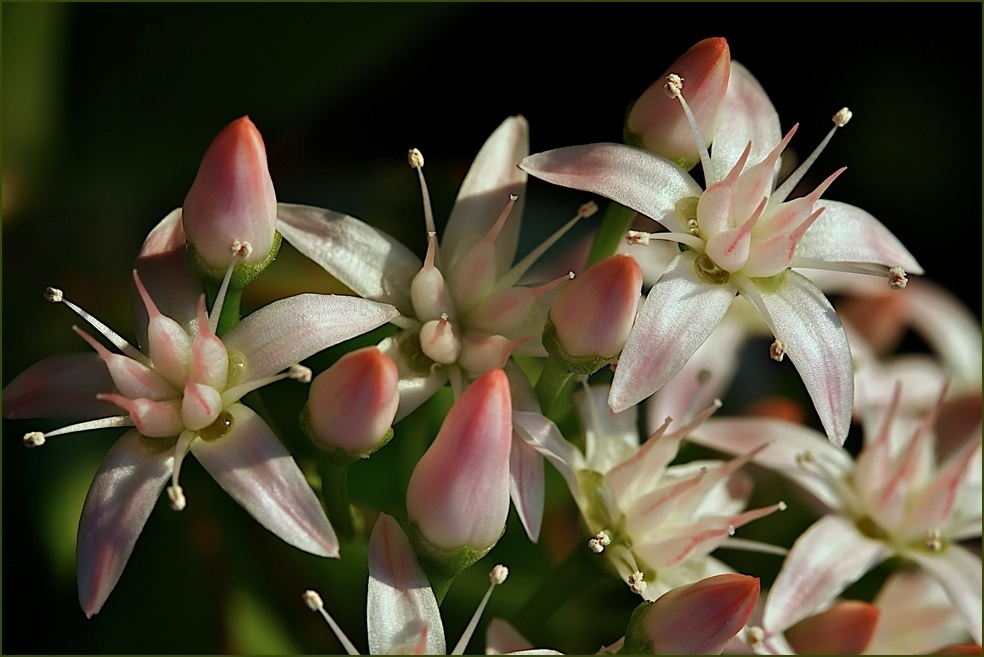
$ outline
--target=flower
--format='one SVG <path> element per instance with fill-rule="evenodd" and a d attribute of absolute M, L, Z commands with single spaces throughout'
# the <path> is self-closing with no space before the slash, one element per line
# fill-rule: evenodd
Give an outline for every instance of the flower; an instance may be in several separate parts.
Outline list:
<path fill-rule="evenodd" d="M 565 479 L 590 532 L 596 533 L 587 546 L 596 553 L 604 554 L 621 579 L 636 593 L 651 601 L 672 588 L 695 582 L 705 577 L 730 571 L 726 566 L 708 554 L 728 540 L 741 525 L 786 507 L 783 503 L 743 512 L 751 484 L 735 472 L 752 456 L 747 455 L 729 462 L 705 461 L 669 466 L 683 438 L 718 408 L 719 402 L 670 433 L 668 419 L 640 446 L 636 425 L 636 407 L 619 414 L 610 414 L 605 403 L 609 390 L 597 385 L 576 400 L 585 425 L 585 449 L 583 453 L 562 437 L 554 424 L 539 414 L 514 412 L 514 423 L 524 438 L 554 464 Z"/>
<path fill-rule="evenodd" d="M 230 123 L 213 141 L 206 152 L 194 181 L 184 201 L 182 223 L 189 243 L 198 257 L 208 268 L 221 274 L 228 264 L 228 247 L 234 240 L 249 244 L 251 250 L 239 264 L 250 266 L 263 265 L 276 245 L 277 202 L 273 183 L 268 169 L 265 146 L 261 135 L 250 119 L 245 116 Z"/>
<path fill-rule="evenodd" d="M 801 375 L 830 439 L 840 446 L 847 435 L 853 399 L 853 379 L 848 341 L 831 305 L 816 286 L 795 268 L 837 269 L 886 275 L 891 285 L 903 287 L 906 273 L 922 273 L 918 263 L 888 230 L 867 212 L 846 204 L 819 199 L 843 169 L 835 172 L 806 197 L 786 201 L 835 131 L 851 117 L 846 108 L 834 114 L 835 126 L 818 148 L 778 189 L 773 186 L 781 154 L 795 132 L 795 127 L 780 141 L 778 116 L 758 82 L 740 64 L 732 63 L 728 88 L 711 155 L 703 148 L 704 138 L 695 129 L 707 190 L 671 160 L 630 146 L 601 144 L 564 148 L 529 156 L 519 165 L 524 171 L 552 183 L 602 194 L 655 220 L 670 232 L 654 233 L 630 232 L 630 239 L 642 244 L 654 239 L 676 241 L 683 248 L 650 291 L 620 358 L 608 402 L 616 413 L 652 394 L 677 373 L 717 325 L 738 293 L 753 303 L 769 325 L 776 339 L 770 352 L 776 361 L 788 354 Z M 666 88 L 690 112 L 681 92 L 683 80 L 670 74 Z"/>
<path fill-rule="evenodd" d="M 753 460 L 791 478 L 830 510 L 796 540 L 769 594 L 763 617 L 765 637 L 776 635 L 824 607 L 845 588 L 886 557 L 896 555 L 915 562 L 938 581 L 961 616 L 975 641 L 981 643 L 981 559 L 960 545 L 959 541 L 981 536 L 980 454 L 981 450 L 980 423 L 956 451 L 937 465 L 932 429 L 937 411 L 929 413 L 916 428 L 898 413 L 900 392 L 896 390 L 895 402 L 884 417 L 868 417 L 864 424 L 864 446 L 855 461 L 848 453 L 829 444 L 819 433 L 801 426 L 765 419 L 739 419 L 726 422 L 709 421 L 695 430 L 689 439 L 732 454 L 759 448 Z"/>
<path fill-rule="evenodd" d="M 388 322 L 397 312 L 392 306 L 356 298 L 307 294 L 280 300 L 258 310 L 220 338 L 214 334 L 235 256 L 210 316 L 206 314 L 204 297 L 185 262 L 185 238 L 178 209 L 167 216 L 148 236 L 137 262 L 134 279 L 143 307 L 135 312 L 141 351 L 53 289 L 49 289 L 48 298 L 68 305 L 123 353 L 115 354 L 80 329 L 75 330 L 97 351 L 99 359 L 86 354 L 58 356 L 41 361 L 13 380 L 3 391 L 5 417 L 83 418 L 87 421 L 46 433 L 30 432 L 24 442 L 33 447 L 54 436 L 96 428 L 133 427 L 116 442 L 102 462 L 86 497 L 79 525 L 77 556 L 80 603 L 89 617 L 99 611 L 118 580 L 147 519 L 166 483 L 173 508 L 180 510 L 187 503 L 178 481 L 182 460 L 190 451 L 219 484 L 263 525 L 295 547 L 322 556 L 338 556 L 338 541 L 315 495 L 292 458 L 260 416 L 238 401 L 247 393 L 288 376 L 309 382 L 310 371 L 296 363 L 316 352 Z"/>

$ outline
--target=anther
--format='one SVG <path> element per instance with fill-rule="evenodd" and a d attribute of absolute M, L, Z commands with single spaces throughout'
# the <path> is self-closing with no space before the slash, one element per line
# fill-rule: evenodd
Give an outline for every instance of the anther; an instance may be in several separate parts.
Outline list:
<path fill-rule="evenodd" d="M 641 596 L 647 588 L 649 584 L 645 581 L 643 573 L 639 571 L 635 571 L 634 573 L 630 574 L 627 582 L 631 591 Z"/>
<path fill-rule="evenodd" d="M 182 511 L 186 506 L 186 499 L 183 492 L 183 488 L 179 485 L 172 485 L 167 488 L 167 493 L 170 500 L 171 508 L 176 511 Z"/>
<path fill-rule="evenodd" d="M 53 287 L 47 287 L 44 294 L 46 300 L 53 303 L 59 303 L 63 301 L 63 292 L 61 289 Z"/>
<path fill-rule="evenodd" d="M 606 532 L 602 531 L 588 541 L 588 547 L 596 554 L 600 554 L 604 552 L 605 548 L 611 544 L 611 538 Z"/>
<path fill-rule="evenodd" d="M 787 510 L 788 506 L 785 502 L 780 500 L 777 504 L 777 508 L 779 511 L 783 511 Z"/>
<path fill-rule="evenodd" d="M 676 73 L 672 73 L 667 76 L 665 85 L 664 86 L 664 90 L 669 98 L 676 98 L 682 91 L 684 79 Z"/>
<path fill-rule="evenodd" d="M 323 601 L 319 594 L 311 589 L 304 592 L 302 597 L 307 607 L 312 611 L 317 611 L 323 608 Z"/>
<path fill-rule="evenodd" d="M 941 531 L 937 529 L 927 530 L 926 537 L 926 546 L 930 551 L 935 552 L 941 551 L 943 547 L 942 536 Z"/>
<path fill-rule="evenodd" d="M 424 159 L 422 153 L 418 149 L 414 148 L 409 150 L 408 155 L 408 162 L 411 167 L 415 169 L 419 169 L 423 168 L 424 164 Z"/>
<path fill-rule="evenodd" d="M 907 285 L 908 282 L 906 273 L 903 268 L 897 266 L 891 268 L 888 273 L 888 286 L 892 289 L 904 289 Z"/>
<path fill-rule="evenodd" d="M 253 249 L 250 243 L 248 242 L 241 241 L 237 239 L 232 242 L 230 246 L 230 252 L 234 258 L 236 257 L 249 258 L 252 253 Z"/>
<path fill-rule="evenodd" d="M 24 435 L 23 442 L 26 447 L 32 448 L 42 446 L 45 442 L 45 435 L 41 432 L 33 431 L 35 432 L 30 432 Z"/>
<path fill-rule="evenodd" d="M 806 469 L 815 462 L 816 458 L 812 451 L 809 450 L 796 454 L 795 459 L 796 465 L 802 469 Z"/>
<path fill-rule="evenodd" d="M 747 635 L 748 646 L 754 649 L 762 645 L 765 635 L 763 628 L 758 626 L 751 626 L 746 629 Z"/>
<path fill-rule="evenodd" d="M 593 201 L 589 201 L 581 206 L 578 211 L 578 216 L 581 218 L 586 218 L 591 216 L 595 214 L 599 209 L 597 204 Z"/>
<path fill-rule="evenodd" d="M 288 371 L 288 377 L 303 383 L 310 383 L 312 378 L 312 370 L 305 366 L 298 364 L 293 364 Z"/>
<path fill-rule="evenodd" d="M 849 121 L 852 118 L 853 114 L 847 107 L 843 107 L 834 114 L 832 118 L 833 123 L 839 127 L 844 127 Z"/>
<path fill-rule="evenodd" d="M 627 243 L 631 245 L 648 245 L 650 242 L 650 238 L 651 234 L 647 232 L 633 230 L 629 230 L 626 234 Z"/>
<path fill-rule="evenodd" d="M 786 353 L 786 347 L 785 343 L 777 338 L 770 346 L 770 357 L 777 362 L 782 362 Z"/>
<path fill-rule="evenodd" d="M 507 579 L 509 572 L 508 568 L 504 565 L 498 563 L 491 571 L 489 575 L 490 582 L 494 585 L 500 585 Z"/>

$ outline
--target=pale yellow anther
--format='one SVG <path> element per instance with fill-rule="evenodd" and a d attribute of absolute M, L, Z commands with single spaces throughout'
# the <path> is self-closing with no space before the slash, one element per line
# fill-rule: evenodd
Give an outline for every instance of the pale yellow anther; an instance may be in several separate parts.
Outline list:
<path fill-rule="evenodd" d="M 629 230 L 626 234 L 627 243 L 631 245 L 648 245 L 650 242 L 650 234 L 651 233 L 633 230 Z"/>
<path fill-rule="evenodd" d="M 23 440 L 23 444 L 27 447 L 32 448 L 42 446 L 45 442 L 45 437 L 43 433 L 35 431 L 36 432 L 30 432 L 24 435 Z"/>
<path fill-rule="evenodd" d="M 46 300 L 53 303 L 60 303 L 63 299 L 63 292 L 61 289 L 53 287 L 47 287 L 44 295 Z"/>
<path fill-rule="evenodd" d="M 926 547 L 933 552 L 940 552 L 943 548 L 942 533 L 937 529 L 927 530 L 926 537 Z"/>
<path fill-rule="evenodd" d="M 491 571 L 489 575 L 490 582 L 494 585 L 501 585 L 506 579 L 508 577 L 509 571 L 507 567 L 501 564 L 497 564 Z"/>
<path fill-rule="evenodd" d="M 779 501 L 777 505 L 777 509 L 780 511 L 784 511 L 787 510 L 788 506 L 784 501 Z"/>
<path fill-rule="evenodd" d="M 183 493 L 183 488 L 179 485 L 175 485 L 167 487 L 167 492 L 172 509 L 176 511 L 182 511 L 186 506 L 186 499 Z"/>
<path fill-rule="evenodd" d="M 904 289 L 907 285 L 908 282 L 907 275 L 903 268 L 897 266 L 891 268 L 888 273 L 888 286 L 892 289 Z"/>
<path fill-rule="evenodd" d="M 581 205 L 577 213 L 580 218 L 586 218 L 591 216 L 595 214 L 599 209 L 597 204 L 593 200 Z"/>
<path fill-rule="evenodd" d="M 288 371 L 288 377 L 303 383 L 310 383 L 312 378 L 312 370 L 304 365 L 296 364 L 290 367 Z"/>
<path fill-rule="evenodd" d="M 629 587 L 632 592 L 641 595 L 648 587 L 648 583 L 645 581 L 643 573 L 639 571 L 636 571 L 630 575 L 627 582 Z"/>
<path fill-rule="evenodd" d="M 765 635 L 763 628 L 756 626 L 751 626 L 746 629 L 747 635 L 748 646 L 754 649 L 763 643 Z"/>
<path fill-rule="evenodd" d="M 411 168 L 417 169 L 421 169 L 424 165 L 424 159 L 422 153 L 418 149 L 414 148 L 409 150 L 408 155 L 408 161 Z"/>
<path fill-rule="evenodd" d="M 843 107 L 835 113 L 832 118 L 833 123 L 839 127 L 844 127 L 849 121 L 852 118 L 853 114 L 847 107 Z"/>
<path fill-rule="evenodd" d="M 601 531 L 588 541 L 588 547 L 596 554 L 600 554 L 604 552 L 605 548 L 611 544 L 611 538 L 606 532 Z"/>
<path fill-rule="evenodd" d="M 316 591 L 308 590 L 304 592 L 302 597 L 307 607 L 312 611 L 318 611 L 324 607 L 322 598 L 320 596 Z"/>
<path fill-rule="evenodd" d="M 250 257 L 253 251 L 253 248 L 249 242 L 237 240 L 232 241 L 230 248 L 230 252 L 234 258 L 239 257 L 246 259 Z"/>
<path fill-rule="evenodd" d="M 664 90 L 669 98 L 676 98 L 682 91 L 684 79 L 676 73 L 672 73 L 667 76 L 665 85 L 664 86 Z"/>
<path fill-rule="evenodd" d="M 770 346 L 770 358 L 778 362 L 782 362 L 786 353 L 786 346 L 784 342 L 778 339 L 776 339 Z"/>

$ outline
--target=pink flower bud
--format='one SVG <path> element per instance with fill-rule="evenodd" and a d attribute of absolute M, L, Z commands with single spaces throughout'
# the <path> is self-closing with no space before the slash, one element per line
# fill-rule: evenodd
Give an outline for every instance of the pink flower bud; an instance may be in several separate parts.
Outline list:
<path fill-rule="evenodd" d="M 465 547 L 480 552 L 486 551 L 497 542 L 504 529 L 508 511 L 510 482 L 509 465 L 512 431 L 510 391 L 507 378 L 503 370 L 493 369 L 482 375 L 469 386 L 448 413 L 437 436 L 412 473 L 406 496 L 409 521 L 434 549 L 449 551 Z"/>
<path fill-rule="evenodd" d="M 368 455 L 378 447 L 392 426 L 399 403 L 398 385 L 399 375 L 396 363 L 376 347 L 372 346 L 347 353 L 331 367 L 314 378 L 310 386 L 308 408 L 311 437 L 321 448 L 342 450 L 354 456 Z"/>
<path fill-rule="evenodd" d="M 645 149 L 676 162 L 688 170 L 699 162 L 698 148 L 684 112 L 677 100 L 668 97 L 664 89 L 667 75 L 674 73 L 683 78 L 683 92 L 696 118 L 700 131 L 709 142 L 713 137 L 730 76 L 730 51 L 725 38 L 708 38 L 697 43 L 678 59 L 645 91 L 632 108 L 627 119 L 626 130 L 637 139 Z"/>
<path fill-rule="evenodd" d="M 695 583 L 673 589 L 651 603 L 645 602 L 634 611 L 629 622 L 623 654 L 720 654 L 728 643 L 748 621 L 759 597 L 760 586 L 759 579 L 739 574 L 723 574 L 706 578 Z"/>
<path fill-rule="evenodd" d="M 642 285 L 642 271 L 635 259 L 627 254 L 616 254 L 594 265 L 559 290 L 551 306 L 550 315 L 561 348 L 568 356 L 614 358 L 621 352 L 636 317 Z"/>
<path fill-rule="evenodd" d="M 865 602 L 852 600 L 839 602 L 823 612 L 806 618 L 785 631 L 786 639 L 798 654 L 818 654 L 841 655 L 862 654 L 873 636 L 880 614 L 879 608 L 875 605 Z"/>
<path fill-rule="evenodd" d="M 231 248 L 234 242 L 250 245 L 244 263 L 254 265 L 266 260 L 274 244 L 277 216 L 277 202 L 274 187 L 268 168 L 264 142 L 258 130 L 248 117 L 242 117 L 228 125 L 214 140 L 205 154 L 195 179 L 184 201 L 182 222 L 188 240 L 204 263 L 215 270 L 225 270 L 231 259 Z"/>

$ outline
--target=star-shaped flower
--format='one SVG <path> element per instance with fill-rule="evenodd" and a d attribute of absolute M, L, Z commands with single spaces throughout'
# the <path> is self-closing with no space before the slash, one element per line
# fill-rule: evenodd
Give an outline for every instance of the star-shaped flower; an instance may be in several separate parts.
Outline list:
<path fill-rule="evenodd" d="M 617 144 L 597 144 L 559 149 L 529 156 L 519 166 L 530 174 L 556 184 L 601 194 L 658 222 L 668 233 L 630 233 L 630 238 L 642 244 L 654 239 L 675 241 L 682 249 L 652 288 L 618 362 L 609 402 L 616 413 L 651 395 L 677 373 L 718 324 L 738 294 L 749 300 L 764 317 L 776 339 L 770 353 L 776 361 L 788 354 L 803 379 L 831 441 L 842 445 L 850 422 L 854 390 L 849 345 L 834 310 L 822 293 L 798 268 L 826 268 L 886 275 L 891 286 L 903 287 L 906 273 L 922 273 L 918 263 L 888 230 L 872 216 L 855 206 L 819 199 L 843 168 L 830 176 L 806 197 L 788 199 L 835 131 L 851 117 L 845 107 L 834 116 L 835 127 L 819 147 L 780 187 L 774 187 L 781 154 L 797 128 L 780 140 L 778 115 L 759 84 L 743 66 L 732 62 L 729 83 L 710 154 L 703 145 L 706 141 L 691 120 L 700 152 L 706 190 L 675 162 L 640 149 Z M 666 88 L 690 112 L 681 92 L 685 81 L 671 73 Z"/>
<path fill-rule="evenodd" d="M 12 381 L 3 391 L 5 418 L 45 417 L 87 420 L 49 433 L 28 432 L 24 443 L 34 447 L 54 436 L 96 428 L 133 427 L 112 446 L 90 486 L 79 523 L 77 558 L 80 602 L 88 617 L 99 611 L 117 582 L 148 517 L 168 481 L 172 507 L 181 510 L 187 502 L 178 481 L 182 459 L 190 452 L 229 494 L 266 527 L 292 545 L 320 556 L 338 557 L 338 542 L 323 510 L 294 460 L 260 416 L 238 401 L 247 393 L 286 377 L 310 381 L 310 371 L 297 363 L 314 353 L 386 323 L 398 313 L 393 306 L 352 297 L 307 294 L 280 300 L 260 309 L 219 338 L 215 332 L 232 264 L 211 314 L 206 314 L 205 297 L 187 265 L 180 208 L 168 215 L 148 237 L 135 266 L 134 279 L 142 303 L 136 312 L 140 350 L 53 289 L 48 289 L 49 300 L 67 304 L 121 352 L 116 354 L 80 329 L 75 329 L 99 354 L 58 355 L 39 362 Z M 230 260 L 245 256 L 241 244 Z"/>

